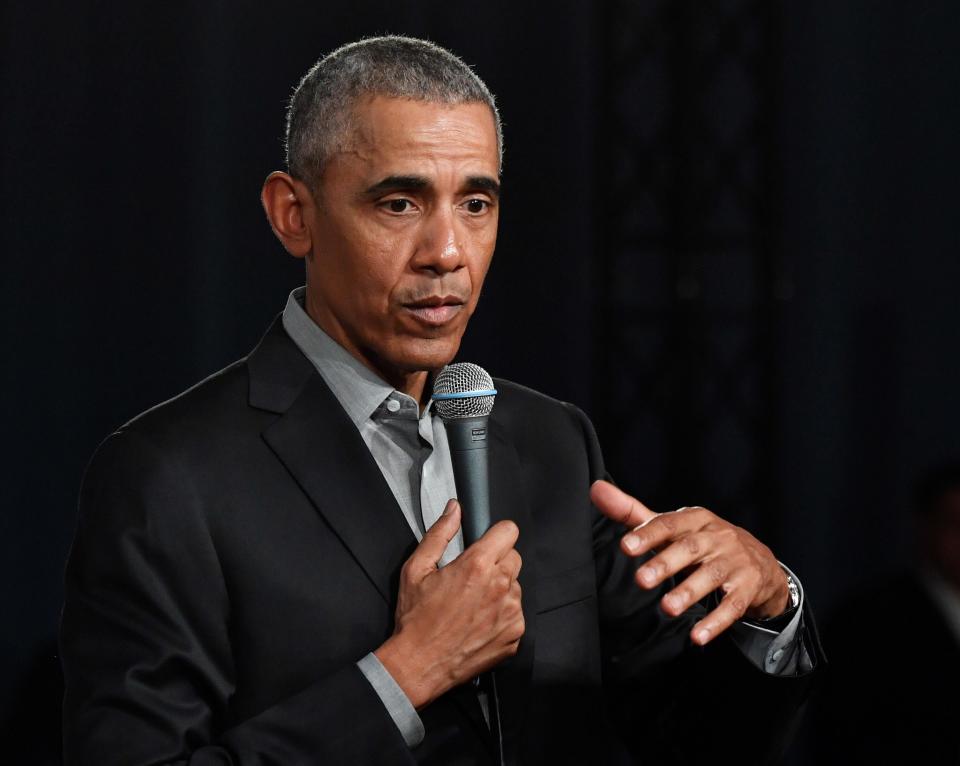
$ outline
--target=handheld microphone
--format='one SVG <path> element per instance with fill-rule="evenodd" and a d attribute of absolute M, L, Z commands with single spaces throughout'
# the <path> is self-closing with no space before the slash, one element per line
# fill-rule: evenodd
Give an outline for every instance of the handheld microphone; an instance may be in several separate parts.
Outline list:
<path fill-rule="evenodd" d="M 461 524 L 465 548 L 482 536 L 490 526 L 490 514 L 488 464 L 488 418 L 493 406 L 496 393 L 491 376 L 482 368 L 470 363 L 456 363 L 445 367 L 436 377 L 432 399 L 437 411 L 444 423 L 447 434 L 458 497 L 461 508 Z M 480 701 L 497 742 L 500 764 L 504 763 L 502 736 L 496 680 L 492 671 L 474 679 Z"/>
<path fill-rule="evenodd" d="M 490 515 L 487 440 L 488 432 L 488 418 L 493 406 L 496 393 L 491 376 L 482 368 L 470 363 L 457 363 L 444 367 L 436 377 L 432 399 L 437 411 L 444 423 L 449 443 L 456 486 L 462 513 L 461 520 L 465 548 L 480 538 L 490 526 Z"/>

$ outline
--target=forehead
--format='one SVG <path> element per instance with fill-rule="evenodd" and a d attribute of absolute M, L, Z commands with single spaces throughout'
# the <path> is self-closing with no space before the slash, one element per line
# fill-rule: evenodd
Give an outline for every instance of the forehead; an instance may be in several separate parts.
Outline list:
<path fill-rule="evenodd" d="M 380 96 L 362 98 L 354 106 L 345 139 L 340 150 L 331 157 L 334 162 L 345 161 L 352 165 L 358 165 L 369 172 L 411 173 L 428 174 L 442 170 L 499 177 L 499 157 L 494 117 L 488 105 L 482 103 L 446 104 Z"/>

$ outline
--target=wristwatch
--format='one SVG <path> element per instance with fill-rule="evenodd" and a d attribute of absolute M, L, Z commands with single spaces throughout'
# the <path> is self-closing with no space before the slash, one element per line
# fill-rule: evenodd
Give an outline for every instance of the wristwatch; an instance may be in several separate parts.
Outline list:
<path fill-rule="evenodd" d="M 785 572 L 787 581 L 787 585 L 790 603 L 788 607 L 788 610 L 796 609 L 800 603 L 800 598 L 799 587 L 789 572 Z"/>

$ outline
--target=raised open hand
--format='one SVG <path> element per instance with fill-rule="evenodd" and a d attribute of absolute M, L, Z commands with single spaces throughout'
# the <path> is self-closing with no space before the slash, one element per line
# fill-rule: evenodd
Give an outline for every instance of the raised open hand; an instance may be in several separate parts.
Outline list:
<path fill-rule="evenodd" d="M 662 598 L 660 607 L 669 615 L 676 617 L 716 589 L 723 593 L 719 605 L 693 626 L 690 636 L 695 643 L 703 646 L 744 616 L 765 619 L 782 614 L 789 602 L 786 575 L 769 548 L 745 530 L 722 519 L 703 507 L 686 507 L 667 513 L 656 513 L 609 482 L 599 480 L 592 485 L 590 492 L 592 502 L 606 516 L 630 528 L 621 541 L 621 548 L 626 555 L 636 557 L 651 551 L 656 553 L 637 570 L 636 581 L 641 588 L 652 590 L 668 578 L 686 570 L 690 573 Z"/>

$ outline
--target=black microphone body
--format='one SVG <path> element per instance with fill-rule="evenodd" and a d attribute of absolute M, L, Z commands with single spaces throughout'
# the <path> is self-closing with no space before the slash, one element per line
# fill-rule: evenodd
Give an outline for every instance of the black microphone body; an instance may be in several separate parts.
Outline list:
<path fill-rule="evenodd" d="M 444 368 L 435 378 L 433 400 L 445 426 L 461 513 L 461 525 L 465 549 L 476 541 L 489 529 L 491 518 L 490 511 L 488 457 L 488 421 L 497 391 L 489 374 L 479 366 L 468 363 L 457 363 Z M 491 670 L 474 680 L 489 708 L 489 721 L 498 746 L 499 764 L 505 763 L 495 674 Z"/>
<path fill-rule="evenodd" d="M 490 526 L 490 513 L 487 438 L 488 432 L 488 416 L 473 417 L 444 420 L 448 440 L 458 497 L 461 508 L 461 523 L 465 548 L 482 536 Z"/>
<path fill-rule="evenodd" d="M 493 407 L 496 391 L 491 377 L 483 368 L 471 363 L 461 362 L 446 366 L 438 373 L 434 383 L 433 399 L 436 409 L 444 423 L 449 445 L 458 498 L 461 508 L 461 523 L 465 548 L 475 542 L 486 532 L 491 523 L 489 492 L 488 447 L 488 419 Z"/>

